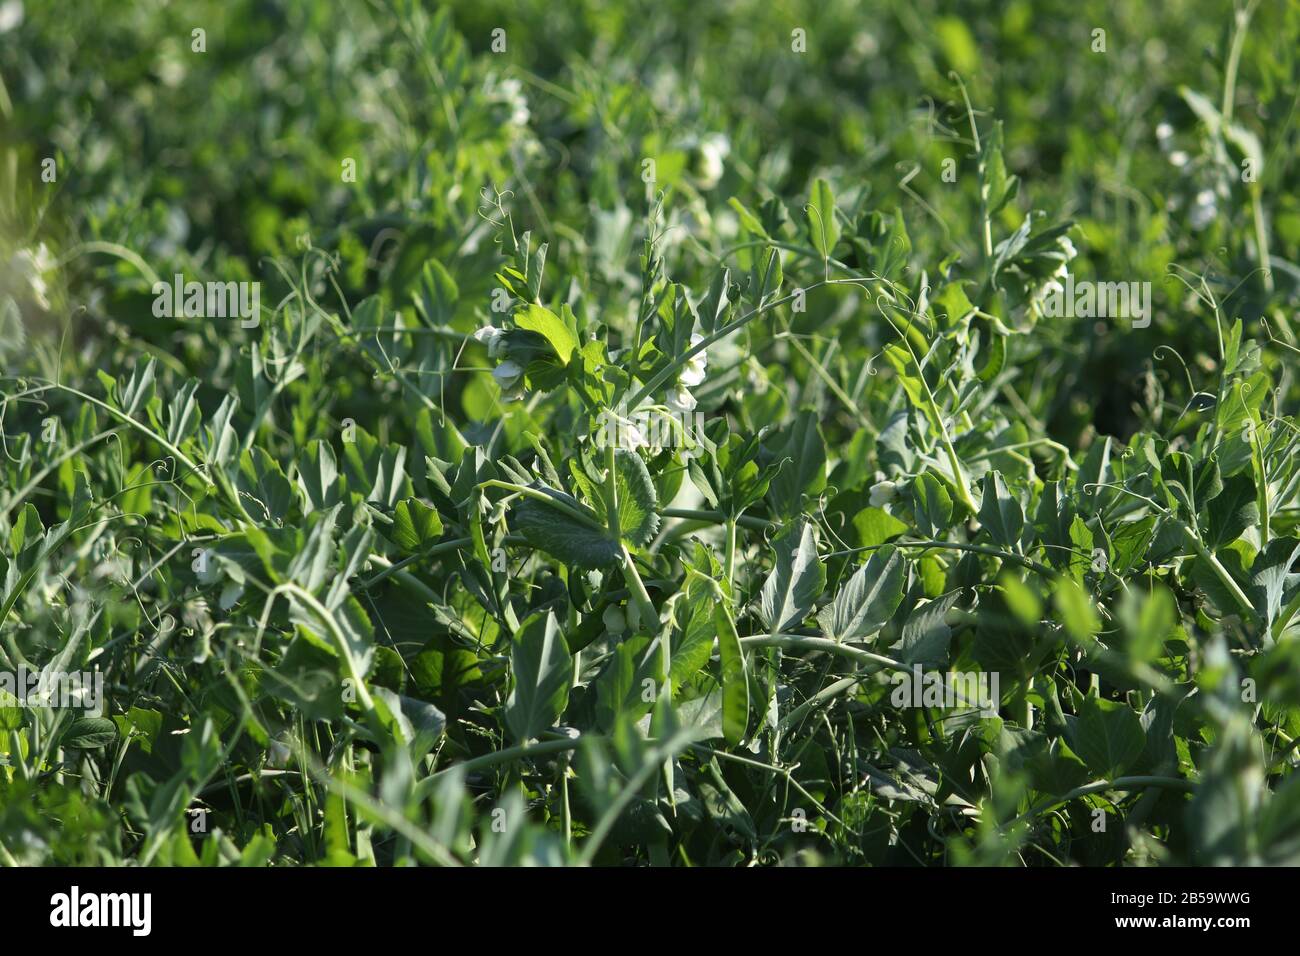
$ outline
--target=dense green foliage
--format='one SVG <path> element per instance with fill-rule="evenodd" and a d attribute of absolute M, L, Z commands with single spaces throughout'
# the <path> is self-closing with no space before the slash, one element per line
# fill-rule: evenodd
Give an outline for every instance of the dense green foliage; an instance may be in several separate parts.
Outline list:
<path fill-rule="evenodd" d="M 101 674 L 102 715 L 0 694 L 0 864 L 979 864 L 1300 863 L 1300 431 L 1294 318 L 1300 297 L 1300 4 L 1046 0 L 726 2 L 181 2 L 168 5 L 7 0 L 0 16 L 0 673 Z M 1062 283 L 1149 283 L 1149 311 L 1054 309 Z M 215 316 L 168 291 L 177 277 L 259 292 L 246 314 Z"/>

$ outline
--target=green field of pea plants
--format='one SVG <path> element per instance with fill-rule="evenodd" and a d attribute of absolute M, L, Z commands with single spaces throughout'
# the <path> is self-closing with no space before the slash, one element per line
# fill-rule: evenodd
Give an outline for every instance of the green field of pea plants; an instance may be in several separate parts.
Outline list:
<path fill-rule="evenodd" d="M 0 0 L 0 864 L 7 866 L 1136 866 L 1300 864 L 1300 4 L 1293 0 L 901 0 L 458 2 Z"/>

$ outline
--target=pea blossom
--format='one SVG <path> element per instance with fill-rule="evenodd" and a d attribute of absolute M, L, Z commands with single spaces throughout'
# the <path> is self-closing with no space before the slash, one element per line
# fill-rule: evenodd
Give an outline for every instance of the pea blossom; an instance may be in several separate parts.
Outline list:
<path fill-rule="evenodd" d="M 667 393 L 665 403 L 672 412 L 679 413 L 694 411 L 697 403 L 695 397 L 687 390 L 703 383 L 707 375 L 707 350 L 702 350 L 686 361 L 680 372 L 676 383 Z M 690 340 L 690 348 L 696 347 L 704 338 L 700 333 L 693 333 Z"/>
<path fill-rule="evenodd" d="M 504 332 L 491 325 L 487 325 L 474 332 L 472 337 L 477 341 L 486 345 L 490 358 L 496 358 L 504 345 Z"/>
<path fill-rule="evenodd" d="M 502 362 L 493 370 L 492 375 L 503 393 L 503 397 L 507 400 L 514 400 L 522 397 L 523 392 L 522 379 L 524 372 L 523 367 L 513 360 L 507 360 Z"/>

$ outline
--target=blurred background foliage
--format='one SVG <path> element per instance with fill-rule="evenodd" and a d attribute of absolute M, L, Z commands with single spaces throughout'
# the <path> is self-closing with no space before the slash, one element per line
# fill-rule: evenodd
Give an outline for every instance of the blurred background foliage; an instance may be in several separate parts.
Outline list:
<path fill-rule="evenodd" d="M 971 256 L 978 197 L 956 73 L 982 116 L 1004 120 L 1008 169 L 1022 179 L 1021 196 L 1000 214 L 1009 231 L 1030 207 L 1079 223 L 1077 277 L 1153 282 L 1157 320 L 1142 332 L 1115 323 L 1057 320 L 1017 343 L 1022 395 L 1058 438 L 1073 444 L 1090 428 L 1122 436 L 1186 402 L 1182 369 L 1151 364 L 1152 348 L 1172 344 L 1194 368 L 1213 363 L 1213 323 L 1168 272 L 1171 262 L 1207 277 L 1227 311 L 1251 320 L 1263 314 L 1288 342 L 1300 274 L 1300 190 L 1296 190 L 1297 3 L 1264 3 L 1255 10 L 1236 67 L 1235 121 L 1257 139 L 1264 158 L 1258 182 L 1274 295 L 1259 276 L 1251 187 L 1232 174 L 1246 155 L 1231 144 L 1225 161 L 1181 89 L 1221 102 L 1234 12 L 1228 2 L 886 2 L 772 3 L 604 2 L 451 4 L 203 2 L 122 4 L 90 0 L 73 10 L 51 3 L 8 4 L 10 26 L 0 35 L 5 208 L 0 241 L 9 255 L 41 238 L 57 253 L 96 239 L 134 250 L 162 276 L 181 271 L 232 278 L 270 275 L 267 258 L 301 258 L 303 241 L 339 252 L 343 291 L 352 299 L 411 279 L 416 247 L 447 262 L 481 246 L 480 189 L 513 190 L 517 219 L 543 236 L 596 309 L 625 308 L 634 281 L 643 158 L 653 158 L 671 210 L 693 239 L 678 241 L 670 272 L 688 282 L 736 230 L 724 200 L 734 194 L 753 209 L 769 198 L 801 196 L 813 175 L 827 175 L 848 205 L 905 213 L 917 261 L 937 262 L 957 250 Z M 69 304 L 85 306 L 80 339 L 112 324 L 204 364 L 213 344 L 148 316 L 137 271 L 90 253 L 68 263 Z M 58 184 L 41 183 L 38 162 L 53 155 L 58 160 Z M 356 160 L 356 183 L 340 180 L 343 159 Z M 727 152 L 721 170 L 703 169 L 720 144 Z M 191 52 L 194 29 L 206 30 L 206 53 Z M 947 158 L 957 160 L 957 182 L 940 179 Z M 791 51 L 795 29 L 806 31 L 806 53 Z M 505 52 L 491 51 L 495 29 L 505 29 Z M 1104 30 L 1105 52 L 1094 52 L 1096 29 Z"/>

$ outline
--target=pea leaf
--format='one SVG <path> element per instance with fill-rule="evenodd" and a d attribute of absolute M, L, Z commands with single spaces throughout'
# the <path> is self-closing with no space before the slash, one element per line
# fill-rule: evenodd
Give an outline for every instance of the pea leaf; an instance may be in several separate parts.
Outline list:
<path fill-rule="evenodd" d="M 935 537 L 948 529 L 952 521 L 953 507 L 952 498 L 942 483 L 929 472 L 924 472 L 913 482 L 912 490 L 915 501 L 914 513 L 920 533 L 928 537 Z"/>
<path fill-rule="evenodd" d="M 526 498 L 513 505 L 511 517 L 514 529 L 528 540 L 531 545 L 567 564 L 593 569 L 607 566 L 620 558 L 620 550 L 617 543 L 611 540 L 607 533 L 576 519 L 572 514 L 534 498 Z M 568 494 L 550 489 L 543 489 L 549 496 L 573 509 L 590 513 L 581 503 Z"/>
<path fill-rule="evenodd" d="M 781 462 L 780 469 L 770 482 L 768 495 L 781 516 L 792 516 L 801 512 L 803 495 L 817 495 L 826 488 L 825 466 L 827 455 L 825 443 L 819 427 L 817 414 L 810 410 L 803 410 L 789 429 L 787 440 L 776 456 Z"/>
<path fill-rule="evenodd" d="M 728 201 L 728 205 L 735 211 L 743 228 L 749 232 L 763 239 L 769 238 L 762 224 L 756 215 L 750 210 L 736 197 L 731 197 Z"/>
<path fill-rule="evenodd" d="M 840 228 L 835 216 L 834 197 L 829 183 L 824 178 L 817 178 L 813 185 L 811 197 L 807 211 L 810 236 L 813 246 L 824 258 L 829 256 L 839 238 Z"/>
<path fill-rule="evenodd" d="M 1241 473 L 1227 479 L 1223 484 L 1223 491 L 1206 507 L 1207 525 L 1204 542 L 1211 550 L 1217 550 L 1235 539 L 1248 529 L 1259 523 L 1260 515 L 1254 480 L 1248 473 Z"/>
<path fill-rule="evenodd" d="M 894 614 L 902 600 L 907 574 L 907 563 L 898 550 L 890 545 L 873 553 L 869 560 L 858 569 L 836 595 L 832 603 L 823 609 L 818 616 L 819 623 L 828 637 L 841 642 L 864 639 L 877 632 Z"/>
<path fill-rule="evenodd" d="M 1078 718 L 1071 724 L 1070 745 L 1092 772 L 1105 779 L 1111 779 L 1119 775 L 1142 755 L 1145 745 L 1145 733 L 1137 714 L 1124 704 L 1091 697 L 1085 699 L 1079 709 Z"/>
<path fill-rule="evenodd" d="M 776 565 L 761 589 L 759 615 L 764 624 L 775 634 L 801 623 L 811 609 L 825 586 L 826 572 L 817 555 L 814 525 L 804 520 L 785 534 L 776 544 Z"/>
<path fill-rule="evenodd" d="M 393 541 L 407 554 L 419 552 L 436 542 L 443 532 L 443 526 L 438 512 L 417 499 L 409 498 L 398 503 L 393 516 L 394 521 L 391 533 Z"/>
<path fill-rule="evenodd" d="M 535 614 L 523 622 L 511 640 L 510 659 L 513 685 L 504 707 L 503 718 L 514 740 L 522 742 L 532 739 L 557 721 L 567 705 L 569 686 L 572 675 L 572 661 L 554 614 L 549 611 L 543 614 Z"/>
<path fill-rule="evenodd" d="M 104 747 L 117 739 L 117 729 L 113 721 L 105 718 L 79 718 L 71 723 L 60 740 L 60 745 L 66 748 L 93 750 Z"/>
<path fill-rule="evenodd" d="M 1017 550 L 1024 525 L 1024 514 L 1019 501 L 1010 495 L 1000 473 L 991 471 L 985 478 L 979 520 L 995 544 L 1013 550 Z"/>
<path fill-rule="evenodd" d="M 535 303 L 529 303 L 514 314 L 514 321 L 518 328 L 535 332 L 543 336 L 553 348 L 563 364 L 568 364 L 571 355 L 578 347 L 577 338 L 561 319 L 548 309 Z"/>
<path fill-rule="evenodd" d="M 645 463 L 639 455 L 627 449 L 617 449 L 614 454 L 618 516 L 618 525 L 625 540 L 638 547 L 648 544 L 653 538 L 659 528 L 659 517 L 656 511 L 657 503 L 657 493 Z"/>

